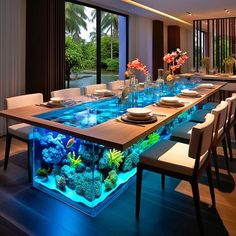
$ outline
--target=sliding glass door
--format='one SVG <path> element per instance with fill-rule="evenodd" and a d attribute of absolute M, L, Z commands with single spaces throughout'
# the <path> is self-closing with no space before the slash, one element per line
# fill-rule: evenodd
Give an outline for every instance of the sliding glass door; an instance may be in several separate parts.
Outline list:
<path fill-rule="evenodd" d="M 126 69 L 127 59 L 127 16 L 122 15 L 92 6 L 84 5 L 82 3 L 66 2 L 65 5 L 65 44 L 66 72 L 66 87 L 83 87 L 87 85 L 99 83 L 104 83 L 108 84 L 111 81 L 119 79 L 124 79 L 124 73 Z"/>

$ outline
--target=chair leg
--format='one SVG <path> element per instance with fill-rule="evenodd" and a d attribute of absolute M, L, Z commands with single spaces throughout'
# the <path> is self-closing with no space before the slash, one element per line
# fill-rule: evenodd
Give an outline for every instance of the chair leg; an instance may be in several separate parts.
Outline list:
<path fill-rule="evenodd" d="M 230 130 L 227 130 L 226 133 L 227 142 L 229 150 L 230 158 L 231 159 L 233 159 L 232 148 L 230 134 Z"/>
<path fill-rule="evenodd" d="M 216 149 L 215 147 L 212 151 L 213 158 L 215 170 L 217 184 L 218 186 L 219 189 L 220 187 L 220 182 L 219 173 L 218 160 L 218 156 L 216 150 Z"/>
<path fill-rule="evenodd" d="M 222 140 L 222 144 L 224 153 L 225 162 L 228 173 L 229 174 L 230 174 L 230 170 L 228 158 L 227 146 L 225 136 Z"/>
<path fill-rule="evenodd" d="M 212 179 L 211 164 L 209 163 L 206 168 L 208 180 L 210 192 L 212 201 L 212 204 L 215 208 L 216 203 L 215 202 L 215 196 L 213 183 Z"/>
<path fill-rule="evenodd" d="M 193 193 L 194 203 L 196 214 L 198 224 L 200 232 L 200 235 L 203 235 L 203 227 L 201 214 L 200 209 L 200 200 L 198 184 L 197 180 L 193 180 L 195 181 L 191 182 L 192 191 Z"/>
<path fill-rule="evenodd" d="M 5 170 L 7 169 L 10 152 L 10 149 L 12 137 L 13 136 L 8 133 L 7 134 L 6 139 L 5 155 L 4 166 L 4 170 Z"/>
<path fill-rule="evenodd" d="M 233 126 L 235 139 L 236 141 L 236 122 Z"/>
<path fill-rule="evenodd" d="M 136 189 L 136 217 L 137 221 L 139 219 L 140 209 L 141 192 L 142 182 L 142 175 L 143 169 L 140 163 L 138 163 L 137 168 L 137 174 Z"/>
<path fill-rule="evenodd" d="M 28 148 L 28 179 L 29 183 L 32 182 L 32 154 L 31 156 L 32 152 L 32 142 L 31 140 L 27 142 Z"/>
<path fill-rule="evenodd" d="M 165 188 L 165 175 L 163 174 L 161 174 L 162 188 L 163 191 Z"/>

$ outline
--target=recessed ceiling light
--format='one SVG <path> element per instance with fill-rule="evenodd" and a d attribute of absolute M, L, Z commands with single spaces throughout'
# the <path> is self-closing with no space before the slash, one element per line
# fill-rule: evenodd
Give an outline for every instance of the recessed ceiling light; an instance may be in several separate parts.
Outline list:
<path fill-rule="evenodd" d="M 224 11 L 228 14 L 230 14 L 230 11 L 229 10 L 225 8 Z"/>
<path fill-rule="evenodd" d="M 160 15 L 171 19 L 182 23 L 187 25 L 192 26 L 192 24 L 186 21 L 180 19 L 176 17 L 166 13 L 150 7 L 146 5 L 142 4 L 139 3 L 132 0 L 120 0 L 122 1 L 135 6 L 146 10 Z"/>
<path fill-rule="evenodd" d="M 185 12 L 190 16 L 193 14 L 190 12 Z"/>

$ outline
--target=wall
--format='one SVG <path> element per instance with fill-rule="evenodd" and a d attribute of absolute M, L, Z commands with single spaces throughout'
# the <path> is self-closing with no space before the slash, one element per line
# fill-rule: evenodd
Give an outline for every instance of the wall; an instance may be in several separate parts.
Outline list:
<path fill-rule="evenodd" d="M 4 109 L 4 98 L 17 95 L 24 94 L 25 90 L 25 37 L 26 1 L 24 0 L 0 0 L 0 110 Z M 0 118 L 0 136 L 4 135 L 5 129 L 5 120 L 2 118 Z"/>

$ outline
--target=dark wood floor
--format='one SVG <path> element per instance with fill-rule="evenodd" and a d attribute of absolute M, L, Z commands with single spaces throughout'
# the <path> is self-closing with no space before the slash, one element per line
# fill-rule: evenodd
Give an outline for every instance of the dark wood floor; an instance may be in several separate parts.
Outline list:
<path fill-rule="evenodd" d="M 160 186 L 160 175 L 152 173 L 146 173 L 144 177 L 141 207 L 141 213 L 139 223 L 135 219 L 135 185 L 133 185 L 95 218 L 91 218 L 82 213 L 47 195 L 31 187 L 27 182 L 27 162 L 26 158 L 25 145 L 19 142 L 14 142 L 11 155 L 12 155 L 7 172 L 2 170 L 2 162 L 0 162 L 0 235 L 38 235 L 42 236 L 51 235 L 87 235 L 91 236 L 120 235 L 128 236 L 137 235 L 198 235 L 198 230 L 196 222 L 192 196 L 190 187 L 187 183 L 173 179 L 167 177 L 166 188 L 163 192 Z M 236 161 L 231 161 L 232 176 L 227 176 L 222 158 L 221 157 L 220 159 L 222 186 L 221 190 L 216 189 L 216 199 L 217 205 L 216 209 L 209 208 L 210 198 L 205 175 L 201 180 L 200 186 L 201 202 L 201 207 L 206 235 L 236 235 L 236 192 L 235 188 L 236 174 Z M 4 139 L 0 139 L 0 158 L 3 158 L 4 146 Z M 234 152 L 236 158 L 236 148 Z M 236 147 L 235 141 L 233 146 Z M 219 151 L 221 154 L 221 147 Z"/>

